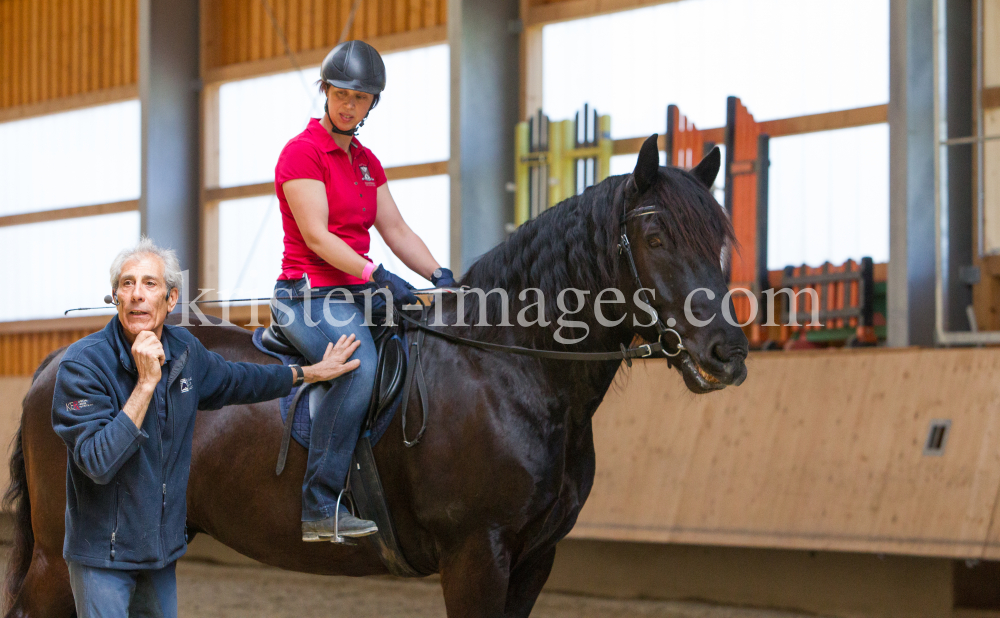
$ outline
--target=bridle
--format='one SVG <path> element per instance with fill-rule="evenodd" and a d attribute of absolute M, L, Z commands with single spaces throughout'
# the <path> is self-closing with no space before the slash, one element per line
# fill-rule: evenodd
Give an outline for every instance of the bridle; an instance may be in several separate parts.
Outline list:
<path fill-rule="evenodd" d="M 625 253 L 635 285 L 642 301 L 652 310 L 654 318 L 654 325 L 658 334 L 658 343 L 662 353 L 669 357 L 674 357 L 680 354 L 685 348 L 681 335 L 675 330 L 664 324 L 655 308 L 650 301 L 638 273 L 627 232 L 627 224 L 629 220 L 637 217 L 651 215 L 661 211 L 657 206 L 644 206 L 623 214 L 620 218 L 619 254 Z M 669 352 L 665 340 L 668 335 L 676 337 L 677 341 L 674 353 Z M 672 327 L 677 321 L 673 318 L 668 318 L 668 322 Z"/>
<path fill-rule="evenodd" d="M 658 334 L 656 342 L 628 348 L 620 344 L 620 350 L 612 352 L 575 352 L 538 349 L 480 341 L 444 332 L 428 325 L 429 312 L 430 306 L 422 303 L 421 316 L 419 320 L 410 317 L 403 313 L 397 314 L 405 321 L 425 332 L 454 343 L 489 351 L 496 351 L 546 359 L 588 361 L 624 360 L 629 367 L 633 358 L 647 358 L 659 353 L 671 358 L 677 356 L 686 349 L 681 336 L 677 331 L 663 323 L 658 312 L 649 300 L 638 273 L 627 232 L 627 222 L 636 217 L 650 215 L 660 211 L 656 206 L 641 207 L 628 212 L 623 205 L 623 213 L 619 220 L 619 254 L 625 253 L 639 297 L 653 312 L 654 324 Z M 672 352 L 666 343 L 669 336 L 675 337 L 677 341 Z M 673 326 L 677 321 L 669 317 L 667 323 Z"/>

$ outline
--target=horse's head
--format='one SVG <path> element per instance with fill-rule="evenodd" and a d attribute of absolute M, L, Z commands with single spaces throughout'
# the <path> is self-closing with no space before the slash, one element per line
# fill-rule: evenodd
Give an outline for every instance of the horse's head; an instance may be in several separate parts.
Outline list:
<path fill-rule="evenodd" d="M 648 293 L 649 302 L 659 315 L 661 323 L 679 335 L 683 350 L 671 359 L 671 364 L 680 370 L 689 389 L 699 394 L 742 383 L 747 373 L 745 362 L 748 351 L 748 341 L 741 329 L 729 321 L 736 319 L 730 299 L 727 313 L 723 311 L 722 302 L 728 290 L 722 264 L 725 252 L 735 243 L 730 219 L 710 191 L 720 167 L 720 153 L 716 147 L 690 173 L 677 168 L 659 166 L 655 134 L 644 142 L 635 168 L 616 207 L 620 216 L 624 216 L 625 227 L 640 284 L 655 291 Z M 641 307 L 637 307 L 638 325 L 633 330 L 649 341 L 656 341 L 664 331 L 649 319 Z M 633 291 L 637 288 L 627 256 L 623 250 L 620 267 L 620 281 Z M 668 331 L 661 341 L 671 352 L 676 350 L 677 337 Z"/>

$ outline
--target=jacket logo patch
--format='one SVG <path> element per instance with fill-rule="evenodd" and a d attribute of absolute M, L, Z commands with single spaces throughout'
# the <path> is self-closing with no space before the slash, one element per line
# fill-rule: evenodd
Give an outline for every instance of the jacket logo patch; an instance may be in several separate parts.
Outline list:
<path fill-rule="evenodd" d="M 193 386 L 193 380 L 190 378 L 181 378 L 180 381 L 181 391 L 182 393 L 190 391 Z"/>
<path fill-rule="evenodd" d="M 370 176 L 368 166 L 361 164 L 359 168 L 363 176 L 362 180 L 369 182 L 373 182 L 373 178 Z"/>
<path fill-rule="evenodd" d="M 67 411 L 73 411 L 80 410 L 87 407 L 91 407 L 93 404 L 86 399 L 79 400 L 68 402 L 65 405 Z"/>

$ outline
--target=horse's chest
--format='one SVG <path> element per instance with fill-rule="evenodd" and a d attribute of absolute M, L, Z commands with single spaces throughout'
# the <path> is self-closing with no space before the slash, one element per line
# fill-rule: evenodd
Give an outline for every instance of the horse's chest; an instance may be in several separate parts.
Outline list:
<path fill-rule="evenodd" d="M 592 488 L 595 474 L 595 464 L 592 438 L 581 444 L 574 444 L 563 452 L 561 466 L 553 466 L 553 471 L 558 470 L 561 474 L 553 474 L 546 485 L 549 489 L 546 496 L 536 504 L 537 510 L 536 519 L 544 522 L 532 534 L 532 545 L 558 541 L 571 530 Z"/>

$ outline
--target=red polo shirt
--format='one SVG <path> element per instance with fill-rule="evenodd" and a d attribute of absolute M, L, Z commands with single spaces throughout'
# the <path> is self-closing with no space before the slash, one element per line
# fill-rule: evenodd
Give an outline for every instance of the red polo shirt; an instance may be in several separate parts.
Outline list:
<path fill-rule="evenodd" d="M 354 137 L 351 143 L 351 161 L 316 118 L 311 119 L 306 129 L 288 142 L 280 154 L 275 171 L 276 194 L 279 200 L 284 234 L 284 250 L 280 280 L 301 278 L 307 274 L 312 287 L 334 286 L 365 283 L 361 279 L 334 268 L 307 246 L 287 202 L 282 185 L 289 180 L 304 178 L 319 180 L 325 184 L 329 209 L 328 230 L 343 240 L 365 259 L 370 247 L 369 229 L 375 221 L 377 209 L 376 189 L 387 181 L 384 172 L 378 159 Z"/>

